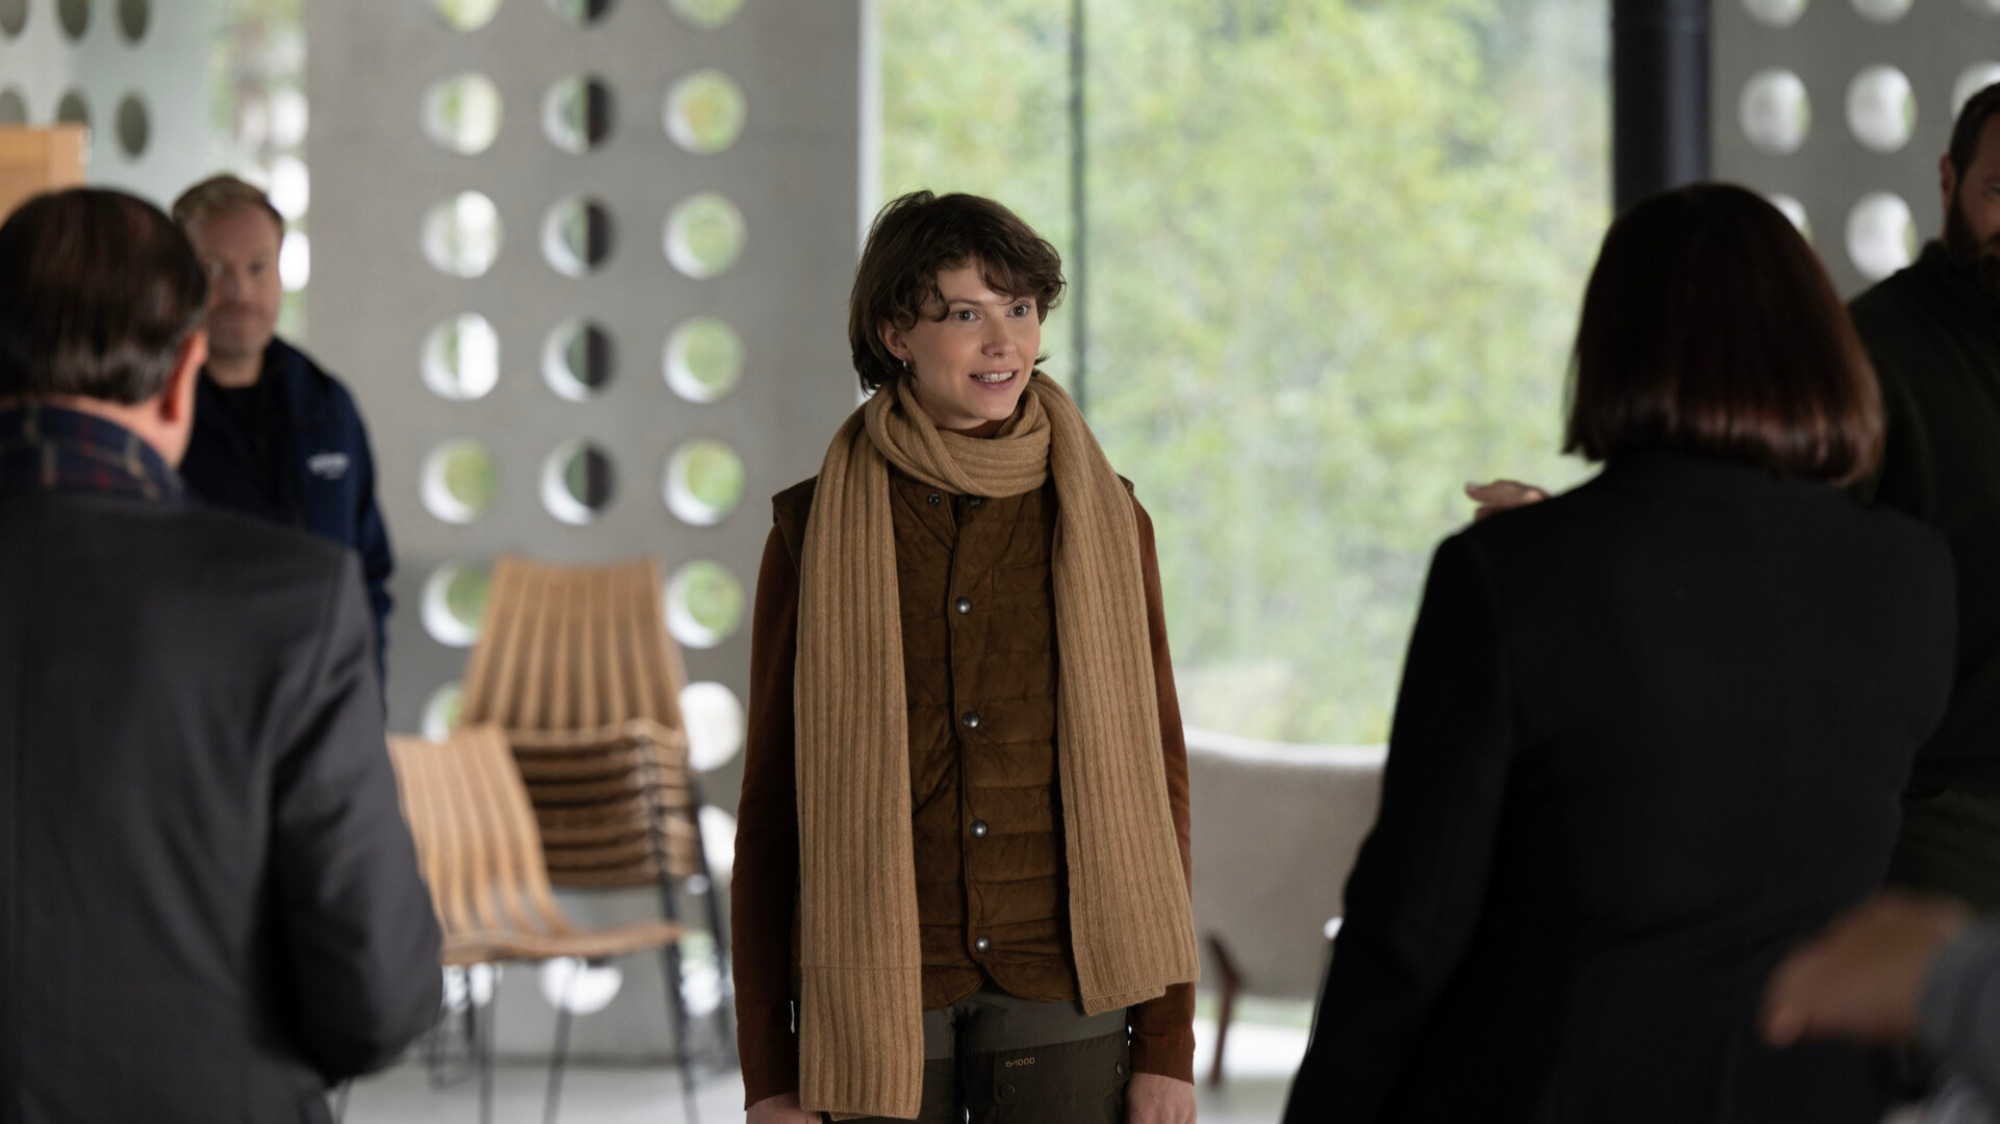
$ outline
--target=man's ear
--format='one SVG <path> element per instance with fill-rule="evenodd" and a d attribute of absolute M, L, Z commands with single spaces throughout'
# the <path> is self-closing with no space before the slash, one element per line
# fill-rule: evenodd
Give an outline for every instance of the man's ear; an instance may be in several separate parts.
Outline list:
<path fill-rule="evenodd" d="M 162 421 L 177 426 L 189 424 L 193 415 L 197 380 L 208 356 L 208 336 L 204 329 L 196 329 L 190 333 L 179 349 L 165 392 L 161 397 L 160 412 Z"/>
<path fill-rule="evenodd" d="M 912 357 L 912 352 L 904 333 L 890 321 L 884 320 L 878 324 L 879 338 L 890 353 L 907 365 Z"/>

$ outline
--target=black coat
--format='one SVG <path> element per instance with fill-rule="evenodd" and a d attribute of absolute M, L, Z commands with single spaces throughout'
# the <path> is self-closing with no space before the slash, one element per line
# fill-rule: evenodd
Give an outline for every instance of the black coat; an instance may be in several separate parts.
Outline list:
<path fill-rule="evenodd" d="M 1989 798 L 2000 798 L 2000 584 L 1991 578 L 2000 568 L 2000 308 L 1967 268 L 1954 263 L 1941 245 L 1931 242 L 1918 261 L 1859 296 L 1852 305 L 1853 319 L 1880 377 L 1888 420 L 1888 437 L 1880 470 L 1858 490 L 1863 496 L 1903 510 L 1939 529 L 1950 543 L 1959 573 L 1969 578 L 1959 590 L 1961 664 L 1958 691 L 1944 723 L 1919 755 L 1917 782 L 1922 790 L 1956 786 Z"/>
<path fill-rule="evenodd" d="M 1876 1123 L 1886 1096 L 1880 1059 L 1842 1044 L 1771 1051 L 1758 1040 L 1754 1013 L 1775 959 L 1879 884 L 1898 828 L 1898 800 L 1916 749 L 1939 722 L 1953 679 L 1954 596 L 1951 562 L 1940 536 L 1900 513 L 1861 509 L 1832 488 L 1676 454 L 1619 457 L 1597 480 L 1542 504 L 1496 516 L 1446 541 L 1437 551 L 1403 675 L 1377 825 L 1358 858 L 1314 1036 L 1285 1116 L 1288 1124 L 1377 1121 L 1750 1122 Z"/>
<path fill-rule="evenodd" d="M 385 743 L 369 606 L 352 553 L 299 533 L 188 504 L 73 493 L 0 494 L 0 1119 L 12 1123 L 324 1121 L 327 1083 L 383 1064 L 432 1021 L 439 1005 L 438 930 L 403 819 Z"/>
<path fill-rule="evenodd" d="M 375 468 L 365 426 L 349 391 L 302 352 L 275 337 L 265 350 L 258 387 L 263 434 L 252 433 L 204 374 L 198 381 L 194 430 L 179 474 L 205 503 L 302 530 L 353 549 L 359 556 L 377 631 L 377 665 L 381 665 L 392 598 L 387 585 L 394 566 L 391 546 L 377 501 Z M 268 443 L 269 470 L 254 450 L 259 439 Z"/>

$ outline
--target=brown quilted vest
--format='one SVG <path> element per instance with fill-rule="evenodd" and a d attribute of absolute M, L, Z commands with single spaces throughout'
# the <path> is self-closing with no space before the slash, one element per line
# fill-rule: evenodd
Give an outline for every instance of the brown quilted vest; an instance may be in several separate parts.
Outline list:
<path fill-rule="evenodd" d="M 1056 745 L 1055 625 L 1050 564 L 1056 514 L 1054 486 L 1002 500 L 952 495 L 892 471 L 890 475 L 907 698 L 913 829 L 926 1010 L 947 1006 L 975 992 L 986 978 L 1020 998 L 1046 1001 L 1075 999 L 1078 991 L 1070 945 Z M 812 494 L 811 481 L 776 497 L 778 524 L 796 564 Z"/>

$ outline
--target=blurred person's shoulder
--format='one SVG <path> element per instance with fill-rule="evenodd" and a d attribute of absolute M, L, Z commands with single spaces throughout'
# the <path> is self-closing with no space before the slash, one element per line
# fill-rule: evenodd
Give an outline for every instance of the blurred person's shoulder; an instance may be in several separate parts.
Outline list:
<path fill-rule="evenodd" d="M 1946 250 L 1933 241 L 1915 262 L 1878 282 L 1849 301 L 1848 310 L 1857 333 L 1883 379 L 1892 380 L 1956 374 L 1957 364 L 1951 361 L 1964 337 L 2000 337 L 2000 326 L 1990 314 L 1989 301 L 1976 292 L 1966 292 L 1968 282 L 1954 275 Z"/>
<path fill-rule="evenodd" d="M 275 335 L 267 349 L 266 370 L 278 372 L 295 394 L 303 394 L 304 401 L 296 405 L 319 410 L 331 416 L 358 421 L 360 413 L 355 397 L 345 382 L 321 365 L 315 357 L 300 347 Z"/>
<path fill-rule="evenodd" d="M 809 518 L 817 486 L 817 474 L 775 494 L 772 498 L 774 526 L 795 561 L 801 556 L 804 531 Z"/>

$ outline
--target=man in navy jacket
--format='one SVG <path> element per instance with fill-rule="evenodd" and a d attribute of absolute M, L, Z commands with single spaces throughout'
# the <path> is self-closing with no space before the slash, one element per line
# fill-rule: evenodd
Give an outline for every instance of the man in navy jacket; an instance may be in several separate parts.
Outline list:
<path fill-rule="evenodd" d="M 283 219 L 258 188 L 226 174 L 198 183 L 175 202 L 174 217 L 190 239 L 208 275 L 207 326 L 211 342 L 209 360 L 198 381 L 194 433 L 180 473 L 196 495 L 212 505 L 304 530 L 351 548 L 359 554 L 376 628 L 377 671 L 381 671 L 391 597 L 386 588 L 394 557 L 376 500 L 374 466 L 365 427 L 348 389 L 304 354 L 274 335 L 282 294 L 278 265 Z"/>

